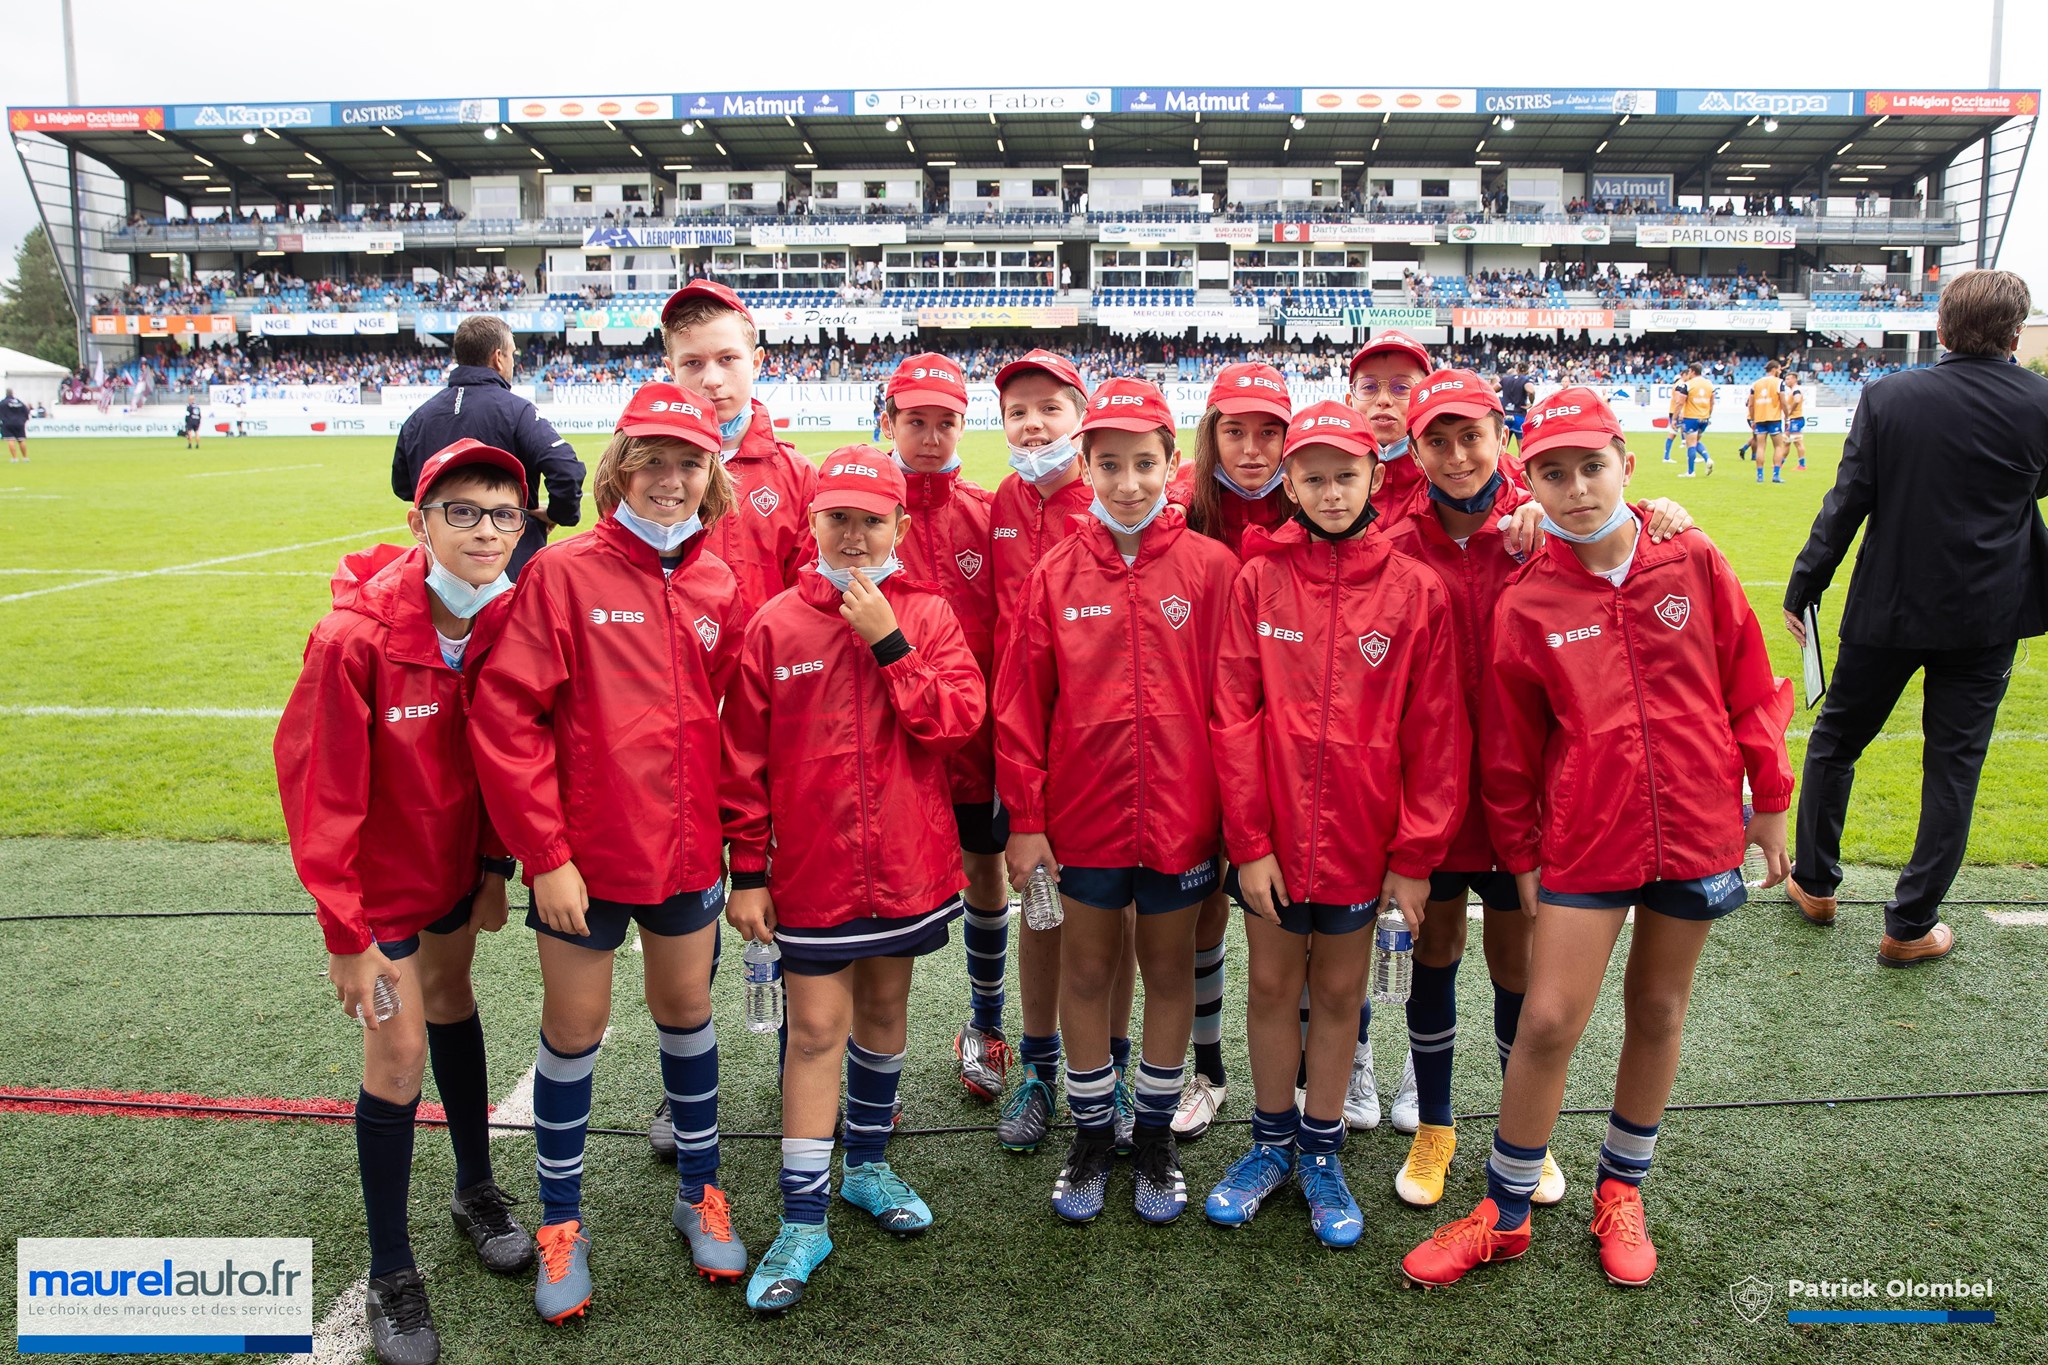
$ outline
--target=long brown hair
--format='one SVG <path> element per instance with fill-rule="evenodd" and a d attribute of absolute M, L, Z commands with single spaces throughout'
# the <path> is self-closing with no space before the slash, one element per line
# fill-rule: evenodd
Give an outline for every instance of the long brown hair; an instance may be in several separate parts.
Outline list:
<path fill-rule="evenodd" d="M 675 437 L 661 436 L 634 436 L 615 432 L 600 459 L 593 489 L 600 516 L 608 516 L 624 498 L 625 487 L 630 476 L 646 466 L 654 455 L 672 446 L 696 447 Z M 709 475 L 698 515 L 706 530 L 733 509 L 735 498 L 733 486 L 723 463 L 715 453 L 705 452 L 709 464 Z"/>

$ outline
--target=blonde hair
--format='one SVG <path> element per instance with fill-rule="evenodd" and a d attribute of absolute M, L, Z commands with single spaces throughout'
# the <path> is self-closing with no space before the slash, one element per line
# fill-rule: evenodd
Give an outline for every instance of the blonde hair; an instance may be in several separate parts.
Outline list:
<path fill-rule="evenodd" d="M 655 454 L 664 453 L 671 447 L 683 447 L 703 453 L 709 464 L 709 474 L 698 515 L 707 530 L 733 509 L 735 498 L 733 486 L 723 463 L 717 456 L 677 437 L 659 436 L 632 436 L 615 431 L 600 459 L 594 482 L 594 496 L 601 516 L 609 516 L 623 499 L 629 477 L 647 465 Z"/>

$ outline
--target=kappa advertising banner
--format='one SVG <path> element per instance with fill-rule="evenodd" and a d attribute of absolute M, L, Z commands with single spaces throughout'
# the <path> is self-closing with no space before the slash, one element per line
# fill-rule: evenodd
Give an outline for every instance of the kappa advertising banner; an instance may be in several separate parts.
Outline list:
<path fill-rule="evenodd" d="M 270 336 L 324 336 L 389 335 L 398 332 L 398 316 L 394 311 L 344 313 L 255 313 L 247 316 L 248 331 L 251 335 Z"/>
<path fill-rule="evenodd" d="M 1453 308 L 1452 326 L 1490 330 L 1519 330 L 1542 329 L 1569 330 L 1613 330 L 1617 316 L 1612 310 L 1568 308 Z"/>
<path fill-rule="evenodd" d="M 1674 225 L 1640 224 L 1636 229 L 1635 244 L 1643 246 L 1779 250 L 1795 247 L 1797 238 L 1794 225 L 1751 221 L 1732 221 Z"/>
<path fill-rule="evenodd" d="M 1864 112 L 1868 115 L 1987 117 L 2030 116 L 2039 111 L 2039 91 L 1869 91 L 1864 94 Z"/>
<path fill-rule="evenodd" d="M 1255 306 L 1238 307 L 1218 306 L 1150 307 L 1121 305 L 1104 305 L 1096 307 L 1095 323 L 1116 334 L 1125 336 L 1147 334 L 1178 335 L 1193 327 L 1204 337 L 1228 337 L 1242 339 L 1262 337 L 1270 331 L 1264 310 Z"/>
<path fill-rule="evenodd" d="M 1458 243 L 1536 245 L 1606 245 L 1610 243 L 1610 229 L 1607 225 L 1555 223 L 1492 223 L 1474 224 L 1451 224 L 1447 230 L 1447 241 Z"/>
<path fill-rule="evenodd" d="M 1159 87 L 1137 88 L 1120 87 L 1114 90 L 1114 112 L 1179 114 L 1206 113 L 1293 113 L 1299 110 L 1299 89 L 1284 89 Z"/>
<path fill-rule="evenodd" d="M 1665 99 L 1671 102 L 1671 108 L 1660 108 L 1658 112 L 1685 115 L 1748 116 L 1809 116 L 1854 117 L 1859 106 L 1854 92 L 1845 90 L 1807 90 L 1773 91 L 1720 89 L 1665 92 Z"/>
<path fill-rule="evenodd" d="M 290 253 L 337 253 L 358 252 L 370 254 L 396 253 L 403 250 L 403 231 L 328 231 L 320 232 L 277 233 L 277 249 Z"/>
<path fill-rule="evenodd" d="M 566 325 L 566 314 L 558 309 L 535 309 L 531 310 L 492 310 L 490 315 L 502 319 L 513 332 L 560 333 Z M 463 319 L 477 314 L 470 312 L 420 310 L 415 314 L 414 331 L 439 335 L 455 331 Z"/>
<path fill-rule="evenodd" d="M 826 245 L 849 245 L 858 246 L 900 244 L 907 242 L 907 230 L 903 224 L 841 225 L 821 224 L 765 225 L 751 228 L 751 243 L 758 247 L 780 247 Z"/>
<path fill-rule="evenodd" d="M 161 106 L 145 107 L 111 107 L 17 108 L 8 110 L 10 125 L 15 132 L 120 132 L 161 130 L 165 124 L 165 111 Z"/>
<path fill-rule="evenodd" d="M 606 250 L 671 247 L 728 246 L 736 244 L 736 232 L 731 226 L 674 226 L 659 224 L 622 224 L 612 223 L 587 229 L 583 244 L 585 250 Z"/>
<path fill-rule="evenodd" d="M 1806 326 L 1809 331 L 1850 331 L 1923 332 L 1936 330 L 1938 313 L 1936 309 L 1891 310 L 1813 309 L 1807 313 Z"/>
<path fill-rule="evenodd" d="M 351 102 L 336 104 L 337 122 L 343 127 L 410 125 L 414 126 L 490 124 L 498 122 L 500 105 L 496 98 L 476 98 L 410 101 Z"/>
<path fill-rule="evenodd" d="M 21 1238 L 17 1243 L 17 1332 L 19 1353 L 300 1353 L 313 1349 L 312 1239 L 308 1238 L 226 1239 L 124 1237 L 92 1239 Z"/>
<path fill-rule="evenodd" d="M 1106 113 L 1112 108 L 1111 89 L 1104 87 L 1078 87 L 1058 89 L 995 88 L 919 90 L 878 90 L 856 91 L 855 112 L 860 115 L 877 117 L 937 114 L 996 115 Z"/>
<path fill-rule="evenodd" d="M 333 126 L 333 109 L 329 103 L 288 103 L 284 104 L 211 104 L 174 106 L 170 112 L 170 127 L 178 130 L 323 128 Z"/>
<path fill-rule="evenodd" d="M 867 342 L 882 336 L 893 338 L 913 334 L 916 327 L 905 322 L 901 310 L 839 307 L 789 309 L 759 308 L 752 310 L 757 326 L 765 333 L 781 336 L 807 337 L 821 331 L 831 334 L 843 332 L 854 342 Z"/>
<path fill-rule="evenodd" d="M 296 410 L 324 406 L 360 406 L 360 386 L 353 384 L 293 384 L 237 383 L 208 386 L 208 404 L 217 407 L 228 408 L 278 406 Z"/>
<path fill-rule="evenodd" d="M 124 335 L 151 337 L 221 334 L 233 333 L 236 329 L 233 315 L 132 315 L 94 316 L 90 321 L 90 333 L 95 336 Z"/>
<path fill-rule="evenodd" d="M 1372 243 L 1435 244 L 1438 229 L 1429 224 L 1366 223 L 1277 223 L 1272 226 L 1271 241 L 1280 244 L 1326 243 Z"/>
<path fill-rule="evenodd" d="M 1590 198 L 1598 200 L 1647 200 L 1661 207 L 1668 207 L 1672 202 L 1673 176 L 1669 174 L 1596 174 L 1591 177 Z"/>
<path fill-rule="evenodd" d="M 1078 326 L 1078 308 L 1071 306 L 994 307 L 987 306 L 923 307 L 917 314 L 919 327 L 946 330 L 962 330 L 980 327 L 996 327 L 1052 329 Z"/>
<path fill-rule="evenodd" d="M 512 123 L 588 122 L 608 120 L 666 120 L 673 117 L 674 98 L 669 95 L 602 95 L 574 97 L 518 97 L 506 100 L 506 121 Z"/>
<path fill-rule="evenodd" d="M 687 93 L 675 95 L 675 113 L 682 119 L 785 118 L 843 117 L 853 112 L 853 93 L 849 91 L 778 90 L 761 92 Z"/>
<path fill-rule="evenodd" d="M 1516 113 L 1615 116 L 1656 113 L 1657 93 L 1655 89 L 1628 89 L 1484 88 L 1479 91 L 1480 111 L 1489 114 Z"/>
<path fill-rule="evenodd" d="M 1648 333 L 1683 331 L 1789 333 L 1793 330 L 1790 310 L 1781 308 L 1664 309 L 1639 309 L 1617 315 L 1617 326 Z"/>
<path fill-rule="evenodd" d="M 1261 229 L 1254 223 L 1191 222 L 1182 224 L 1109 223 L 1098 226 L 1098 240 L 1104 243 L 1139 245 L 1178 243 L 1221 242 L 1252 244 L 1261 241 Z"/>
<path fill-rule="evenodd" d="M 1303 88 L 1299 105 L 1303 112 L 1351 113 L 1470 113 L 1478 110 L 1478 91 L 1473 89 L 1379 87 L 1375 88 Z"/>

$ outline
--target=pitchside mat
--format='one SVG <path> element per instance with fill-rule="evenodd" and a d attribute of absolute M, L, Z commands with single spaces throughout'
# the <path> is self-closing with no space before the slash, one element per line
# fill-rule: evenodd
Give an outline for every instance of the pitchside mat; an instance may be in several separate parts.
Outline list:
<path fill-rule="evenodd" d="M 1890 872 L 1909 851 L 1918 802 L 1918 694 L 1911 694 L 1859 770 L 1840 923 L 1819 931 L 1769 892 L 1715 929 L 1702 960 L 1677 1084 L 1645 1196 L 1663 1265 L 1649 1289 L 1616 1291 L 1601 1278 L 1585 1222 L 1623 1020 L 1619 968 L 1576 1059 L 1554 1148 L 1572 1186 L 1562 1206 L 1538 1212 L 1532 1253 L 1441 1293 L 1403 1291 L 1394 1266 L 1407 1248 L 1478 1199 L 1499 1080 L 1479 944 L 1462 974 L 1454 1095 L 1461 1145 L 1439 1210 L 1408 1210 L 1391 1193 L 1406 1141 L 1387 1128 L 1352 1136 L 1343 1158 L 1368 1229 L 1349 1254 L 1318 1249 L 1297 1196 L 1277 1197 L 1247 1230 L 1138 1224 L 1121 1164 L 1102 1220 L 1072 1229 L 1049 1212 L 1060 1137 L 1032 1157 L 1001 1152 L 957 1082 L 949 1043 L 968 999 L 960 948 L 922 961 L 912 999 L 905 1119 L 890 1158 L 935 1208 L 932 1233 L 899 1243 L 843 1203 L 833 1206 L 834 1252 L 787 1320 L 754 1321 L 735 1290 L 696 1281 L 667 1222 L 674 1177 L 649 1158 L 644 1132 L 658 1089 L 654 1034 L 639 1002 L 637 954 L 620 953 L 614 1027 L 599 1061 L 586 1189 L 597 1294 L 589 1319 L 550 1329 L 532 1315 L 529 1281 L 490 1277 L 445 1217 L 453 1161 L 439 1131 L 423 1126 L 413 1180 L 413 1238 L 450 1360 L 889 1357 L 900 1360 L 1460 1358 L 1501 1362 L 1630 1356 L 1725 1361 L 2036 1361 L 2048 1357 L 2048 1293 L 2030 1234 L 2048 1113 L 2043 1063 L 2048 905 L 2041 756 L 2048 734 L 2043 668 L 2023 649 L 1986 771 L 1967 867 L 1946 911 L 1960 942 L 1948 963 L 1905 973 L 1873 961 Z M 367 1359 L 360 1314 L 364 1244 L 348 1114 L 360 1075 L 358 1032 L 333 1006 L 320 940 L 280 839 L 268 741 L 340 552 L 403 533 L 385 442 L 320 439 L 46 442 L 0 478 L 0 989 L 12 1043 L 0 1068 L 0 1134 L 8 1237 L 311 1238 L 317 1360 Z M 1839 438 L 1812 439 L 1809 469 L 1762 488 L 1722 434 L 1713 477 L 1678 481 L 1657 437 L 1637 436 L 1635 494 L 1683 499 L 1748 584 L 1780 672 L 1797 677 L 1798 658 L 1777 617 L 1783 582 L 1839 455 Z M 482 943 L 476 978 L 492 1060 L 498 1176 L 537 1222 L 529 1100 L 539 976 L 516 903 L 512 927 Z M 774 1042 L 743 1031 L 731 970 L 718 985 L 725 1171 L 739 1233 L 758 1256 L 772 1238 L 778 1210 Z M 1233 925 L 1224 1041 L 1231 1081 L 1224 1121 L 1183 1155 L 1197 1199 L 1245 1146 L 1251 1098 L 1243 1032 L 1244 941 Z M 1373 1029 L 1385 1100 L 1401 1067 L 1403 1023 L 1383 1016 Z M 999 437 L 973 432 L 964 450 L 969 475 L 993 485 L 1003 466 Z M 849 438 L 806 435 L 813 456 Z M 1795 765 L 1811 715 L 1794 719 Z"/>

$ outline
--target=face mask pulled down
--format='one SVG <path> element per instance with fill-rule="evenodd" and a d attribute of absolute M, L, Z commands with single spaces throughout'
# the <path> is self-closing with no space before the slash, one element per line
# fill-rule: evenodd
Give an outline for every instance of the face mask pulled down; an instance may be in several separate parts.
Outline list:
<path fill-rule="evenodd" d="M 658 555 L 666 556 L 675 554 L 694 536 L 702 530 L 701 518 L 694 514 L 683 522 L 666 526 L 635 514 L 622 500 L 614 509 L 614 519 L 654 549 Z"/>
<path fill-rule="evenodd" d="M 849 566 L 845 568 L 834 568 L 821 556 L 816 567 L 819 574 L 842 592 L 850 589 L 855 568 L 859 570 L 872 586 L 878 586 L 902 567 L 893 549 L 888 558 L 880 565 Z"/>
<path fill-rule="evenodd" d="M 453 616 L 459 619 L 471 619 L 491 601 L 512 588 L 512 580 L 502 571 L 492 582 L 479 586 L 468 583 L 440 564 L 430 548 L 426 547 L 428 566 L 426 578 L 427 586 Z"/>
<path fill-rule="evenodd" d="M 1027 482 L 1036 486 L 1045 484 L 1061 476 L 1079 456 L 1070 436 L 1064 436 L 1045 445 L 1034 448 L 1026 448 L 1013 445 L 1008 446 L 1010 466 Z"/>

